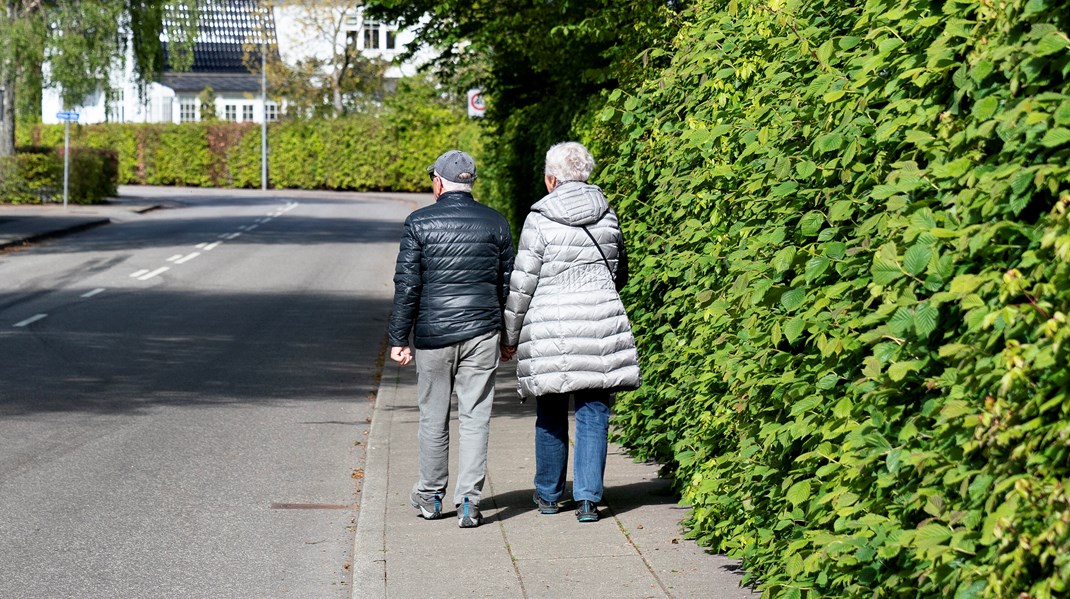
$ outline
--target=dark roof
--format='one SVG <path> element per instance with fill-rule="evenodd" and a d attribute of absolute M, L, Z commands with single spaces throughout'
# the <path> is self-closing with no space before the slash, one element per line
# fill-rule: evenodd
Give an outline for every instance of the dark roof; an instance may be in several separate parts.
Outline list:
<path fill-rule="evenodd" d="M 193 52 L 193 63 L 190 73 L 250 73 L 249 65 L 255 65 L 254 70 L 258 70 L 261 59 L 261 42 L 269 44 L 269 53 L 276 56 L 278 52 L 273 12 L 257 0 L 213 0 L 201 6 Z M 184 4 L 172 7 L 176 18 L 167 19 L 164 24 L 166 39 L 181 37 L 183 32 L 182 15 L 188 14 Z M 165 71 L 171 71 L 168 43 L 164 41 Z"/>
<path fill-rule="evenodd" d="M 207 87 L 211 87 L 214 92 L 251 92 L 259 94 L 261 87 L 260 76 L 252 73 L 207 73 L 185 72 L 165 72 L 162 77 L 161 83 L 172 89 L 177 93 L 190 92 L 199 93 Z"/>

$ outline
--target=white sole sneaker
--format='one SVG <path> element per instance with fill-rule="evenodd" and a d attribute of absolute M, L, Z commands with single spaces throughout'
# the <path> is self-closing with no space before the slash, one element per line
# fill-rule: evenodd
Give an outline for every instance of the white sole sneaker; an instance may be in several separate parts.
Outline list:
<path fill-rule="evenodd" d="M 425 519 L 430 520 L 442 518 L 441 509 L 441 499 L 437 494 L 430 500 L 426 499 L 414 492 L 410 496 L 410 505 L 420 511 L 420 515 Z"/>
<path fill-rule="evenodd" d="M 461 528 L 471 528 L 478 527 L 482 522 L 482 516 L 478 507 L 470 503 L 466 496 L 463 504 L 457 506 L 458 512 L 458 526 Z"/>

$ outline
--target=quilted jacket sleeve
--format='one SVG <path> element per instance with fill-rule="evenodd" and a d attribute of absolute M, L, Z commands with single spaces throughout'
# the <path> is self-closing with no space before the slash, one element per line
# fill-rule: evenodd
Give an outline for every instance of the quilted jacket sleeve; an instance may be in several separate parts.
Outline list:
<path fill-rule="evenodd" d="M 410 217 L 405 223 L 404 231 L 397 260 L 394 279 L 395 291 L 392 313 L 389 324 L 389 342 L 391 346 L 409 346 L 409 339 L 419 308 L 422 285 L 421 271 L 422 249 Z"/>
<path fill-rule="evenodd" d="M 510 280 L 510 287 L 504 315 L 504 345 L 518 346 L 521 329 L 527 312 L 537 287 L 544 258 L 545 242 L 538 225 L 539 216 L 535 213 L 530 213 L 526 219 L 520 236 L 518 248 Z"/>

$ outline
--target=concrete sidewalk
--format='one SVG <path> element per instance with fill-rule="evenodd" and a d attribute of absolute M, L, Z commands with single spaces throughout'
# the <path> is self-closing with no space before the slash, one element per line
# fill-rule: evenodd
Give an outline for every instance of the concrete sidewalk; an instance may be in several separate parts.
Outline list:
<path fill-rule="evenodd" d="M 515 362 L 501 364 L 491 427 L 488 474 L 481 506 L 485 524 L 475 529 L 459 529 L 454 511 L 449 505 L 446 519 L 424 521 L 409 504 L 409 493 L 417 475 L 417 444 L 416 367 L 401 368 L 389 361 L 384 368 L 367 447 L 367 459 L 355 543 L 353 581 L 355 598 L 469 597 L 480 598 L 738 598 L 759 596 L 739 586 L 738 561 L 707 553 L 685 538 L 679 522 L 687 516 L 687 509 L 677 504 L 667 481 L 657 478 L 657 465 L 636 463 L 612 444 L 606 470 L 606 489 L 599 523 L 577 523 L 569 501 L 557 515 L 540 515 L 531 503 L 534 466 L 534 404 L 519 402 L 515 389 Z M 451 439 L 451 470 L 456 468 L 457 428 L 454 406 Z"/>

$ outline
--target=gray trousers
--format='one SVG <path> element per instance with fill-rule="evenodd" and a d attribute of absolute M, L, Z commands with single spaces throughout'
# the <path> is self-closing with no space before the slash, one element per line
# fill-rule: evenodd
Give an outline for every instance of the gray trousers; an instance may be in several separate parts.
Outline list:
<path fill-rule="evenodd" d="M 445 348 L 414 351 L 418 375 L 417 390 L 419 413 L 419 479 L 413 491 L 426 497 L 433 495 L 444 496 L 449 479 L 448 464 L 450 408 L 452 394 L 456 392 L 458 400 L 459 432 L 459 467 L 454 496 L 454 505 L 460 505 L 466 496 L 472 504 L 478 505 L 485 479 L 490 419 L 494 394 L 494 379 L 500 356 L 499 332 L 492 332 Z"/>

